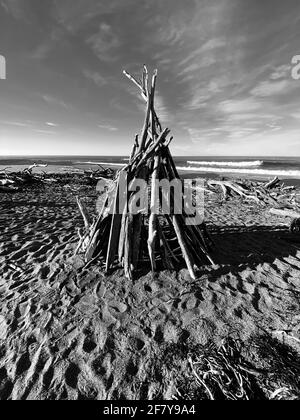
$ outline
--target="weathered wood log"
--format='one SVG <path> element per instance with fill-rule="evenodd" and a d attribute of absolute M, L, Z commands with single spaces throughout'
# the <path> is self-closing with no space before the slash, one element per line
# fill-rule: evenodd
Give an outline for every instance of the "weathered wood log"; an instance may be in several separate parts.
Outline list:
<path fill-rule="evenodd" d="M 123 213 L 122 218 L 121 226 L 120 231 L 120 235 L 118 251 L 118 259 L 120 264 L 124 265 L 124 249 L 126 237 L 126 230 L 128 213 L 126 208 Z"/>
<path fill-rule="evenodd" d="M 154 159 L 154 169 L 152 174 L 151 195 L 151 212 L 149 220 L 148 246 L 148 250 L 152 269 L 152 271 L 156 271 L 155 252 L 155 248 L 157 237 L 157 217 L 159 209 L 159 192 L 157 188 L 157 183 L 159 179 L 160 156 L 161 155 L 157 154 Z"/>
<path fill-rule="evenodd" d="M 144 221 L 144 215 L 140 213 L 141 214 L 133 214 L 133 237 L 134 237 L 132 253 L 132 259 L 131 264 L 132 262 L 133 269 L 137 268 L 138 263 L 141 249 L 140 245 L 142 240 L 141 234 L 143 221 Z M 143 167 L 137 174 L 138 178 L 143 180 L 147 184 L 149 175 L 147 167 Z M 135 213 L 131 207 L 132 202 L 133 203 L 134 194 L 137 192 L 133 192 L 129 199 L 129 209 L 131 213 Z"/>
<path fill-rule="evenodd" d="M 224 186 L 232 190 L 242 197 L 255 201 L 256 203 L 260 203 L 260 201 L 257 196 L 249 194 L 251 192 L 238 185 L 232 182 L 224 181 L 218 181 L 212 180 L 214 181 L 208 181 L 208 185 L 212 185 L 213 186 L 215 185 Z"/>
<path fill-rule="evenodd" d="M 93 259 L 97 246 L 98 248 L 99 242 L 100 230 L 97 230 L 91 238 L 87 247 L 85 254 L 85 261 L 88 262 Z"/>
<path fill-rule="evenodd" d="M 175 262 L 179 263 L 180 262 L 178 258 L 176 256 L 173 250 L 172 250 L 166 237 L 163 228 L 160 224 L 159 221 L 157 225 L 158 230 L 158 234 L 160 239 L 162 251 L 162 256 L 163 262 L 166 268 L 170 270 L 174 270 L 175 268 L 174 264 Z"/>
<path fill-rule="evenodd" d="M 255 191 L 257 195 L 260 200 L 261 201 L 268 204 L 275 205 L 276 207 L 277 203 L 278 205 L 277 200 L 276 200 L 269 194 L 264 191 L 263 189 L 257 188 Z"/>
<path fill-rule="evenodd" d="M 167 127 L 160 135 L 156 141 L 143 155 L 143 156 L 136 166 L 135 170 L 136 169 L 137 170 L 142 167 L 159 146 L 164 142 L 167 136 L 170 132 L 170 131 Z"/>
<path fill-rule="evenodd" d="M 176 235 L 185 261 L 190 275 L 193 280 L 197 279 L 195 273 L 194 268 L 194 263 L 187 247 L 186 240 L 185 242 L 184 234 L 180 225 L 177 215 L 173 215 L 172 219 Z"/>
<path fill-rule="evenodd" d="M 111 226 L 108 247 L 106 262 L 106 271 L 108 271 L 113 263 L 117 254 L 120 234 L 120 230 L 122 221 L 122 214 L 119 213 L 119 185 L 118 185 L 115 196 L 115 201 L 113 209 L 112 221 Z"/>
<path fill-rule="evenodd" d="M 133 219 L 131 214 L 128 214 L 127 218 L 126 216 L 125 233 L 124 254 L 124 269 L 125 275 L 131 282 L 132 280 L 132 273 L 131 260 L 132 242 L 134 238 L 132 236 L 132 225 Z"/>
<path fill-rule="evenodd" d="M 274 179 L 270 181 L 265 184 L 264 183 L 264 188 L 266 189 L 270 189 L 278 185 L 280 181 L 278 177 L 276 175 Z"/>
<path fill-rule="evenodd" d="M 155 69 L 152 80 L 151 88 L 147 102 L 147 106 L 144 124 L 141 136 L 140 146 L 139 150 L 141 153 L 144 149 L 148 134 L 148 129 L 151 115 L 151 111 L 153 107 L 155 90 L 156 86 L 157 72 Z"/>
<path fill-rule="evenodd" d="M 289 209 L 279 209 L 271 208 L 269 211 L 271 214 L 283 217 L 300 218 L 300 213 L 294 211 Z"/>

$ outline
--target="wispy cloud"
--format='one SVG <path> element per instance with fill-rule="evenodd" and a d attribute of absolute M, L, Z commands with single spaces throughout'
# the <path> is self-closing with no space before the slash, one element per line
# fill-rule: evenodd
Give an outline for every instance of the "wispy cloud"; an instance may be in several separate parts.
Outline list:
<path fill-rule="evenodd" d="M 264 81 L 259 83 L 250 93 L 255 96 L 260 97 L 266 97 L 275 95 L 280 94 L 286 91 L 290 83 L 286 80 L 280 80 L 278 81 Z"/>
<path fill-rule="evenodd" d="M 233 114 L 236 113 L 246 113 L 260 109 L 262 107 L 262 103 L 252 98 L 244 98 L 246 99 L 242 99 L 228 100 L 220 102 L 219 106 L 219 110 L 225 113 Z"/>
<path fill-rule="evenodd" d="M 116 53 L 116 49 L 121 46 L 121 41 L 112 27 L 112 26 L 106 23 L 101 23 L 97 32 L 87 39 L 87 43 L 92 49 L 98 58 L 103 61 L 110 62 L 116 61 L 117 57 Z"/>
<path fill-rule="evenodd" d="M 290 77 L 291 71 L 291 67 L 293 67 L 289 64 L 285 64 L 280 66 L 279 66 L 275 69 L 274 70 L 270 77 L 272 80 L 276 80 L 284 78 Z"/>
<path fill-rule="evenodd" d="M 58 98 L 48 94 L 43 94 L 45 95 L 42 95 L 43 100 L 48 104 L 53 106 L 64 107 L 62 108 L 68 109 L 68 105 L 62 100 Z"/>
<path fill-rule="evenodd" d="M 59 125 L 55 123 L 51 122 L 46 122 L 45 124 L 50 127 L 58 127 Z"/>
<path fill-rule="evenodd" d="M 300 52 L 298 35 L 300 4 L 299 0 L 273 0 L 240 2 L 233 0 L 190 0 L 186 2 L 166 0 L 52 0 L 41 2 L 29 0 L 0 0 L 1 19 L 0 36 L 4 51 L 9 57 L 10 73 L 0 97 L 3 120 L 11 123 L 3 124 L 9 139 L 20 136 L 21 130 L 37 140 L 35 144 L 47 144 L 47 151 L 55 144 L 59 149 L 65 141 L 64 151 L 75 142 L 84 154 L 87 144 L 82 143 L 83 133 L 88 133 L 90 151 L 102 154 L 104 144 L 109 149 L 115 146 L 116 153 L 126 153 L 131 144 L 132 136 L 142 125 L 146 103 L 138 99 L 138 91 L 121 75 L 124 67 L 135 74 L 145 62 L 151 70 L 157 67 L 159 71 L 156 107 L 162 122 L 175 132 L 175 140 L 172 146 L 176 153 L 250 153 L 253 147 L 256 154 L 279 153 L 279 148 L 271 142 L 282 138 L 281 145 L 282 154 L 296 139 L 296 133 L 300 128 L 299 105 L 300 83 L 291 79 L 291 57 Z M 57 138 L 33 130 L 57 133 Z M 298 140 L 299 146 L 294 146 L 300 155 L 300 144 Z M 113 137 L 115 141 L 105 142 Z"/>
<path fill-rule="evenodd" d="M 157 92 L 155 99 L 155 105 L 157 113 L 161 122 L 166 123 L 170 123 L 172 119 L 172 117 L 167 107 L 163 98 L 163 96 L 158 93 Z"/>
<path fill-rule="evenodd" d="M 99 72 L 93 71 L 86 69 L 83 72 L 84 76 L 88 79 L 94 82 L 97 86 L 101 88 L 103 86 L 107 84 L 107 78 L 103 77 Z"/>
<path fill-rule="evenodd" d="M 109 124 L 98 124 L 97 126 L 101 129 L 111 131 L 118 131 L 118 128 L 113 126 Z"/>
<path fill-rule="evenodd" d="M 52 130 L 46 130 L 38 129 L 34 129 L 33 131 L 40 134 L 53 135 L 57 134 L 57 132 Z"/>

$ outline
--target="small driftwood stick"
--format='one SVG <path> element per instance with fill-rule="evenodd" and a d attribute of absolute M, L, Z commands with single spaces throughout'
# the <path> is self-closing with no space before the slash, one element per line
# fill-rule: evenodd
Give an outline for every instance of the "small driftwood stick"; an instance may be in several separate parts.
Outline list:
<path fill-rule="evenodd" d="M 88 230 L 90 226 L 90 218 L 87 210 L 85 205 L 84 204 L 80 199 L 78 196 L 76 198 L 78 206 L 84 221 L 85 228 Z"/>
<path fill-rule="evenodd" d="M 88 262 L 92 260 L 95 254 L 96 248 L 98 247 L 99 243 L 98 238 L 99 240 L 100 232 L 98 229 L 94 234 L 90 241 L 85 253 L 85 262 Z"/>
<path fill-rule="evenodd" d="M 148 94 L 148 70 L 146 66 L 144 64 L 143 68 L 142 85 L 142 87 L 140 87 L 146 97 Z"/>
<path fill-rule="evenodd" d="M 123 74 L 139 88 L 141 92 L 140 92 L 143 99 L 147 102 L 148 98 L 148 90 L 144 91 L 144 90 L 141 84 L 136 79 L 136 78 L 131 75 L 125 70 L 123 70 Z"/>

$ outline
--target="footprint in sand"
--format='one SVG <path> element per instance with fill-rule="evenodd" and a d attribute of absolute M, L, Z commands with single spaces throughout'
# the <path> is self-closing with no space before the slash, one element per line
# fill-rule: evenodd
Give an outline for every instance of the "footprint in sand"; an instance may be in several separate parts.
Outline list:
<path fill-rule="evenodd" d="M 53 379 L 54 375 L 54 369 L 51 365 L 44 373 L 42 379 L 42 381 L 44 388 L 48 390 L 49 389 Z"/>
<path fill-rule="evenodd" d="M 30 357 L 29 359 L 29 355 L 26 351 L 18 360 L 16 366 L 16 376 L 19 376 L 23 374 L 30 368 L 31 364 Z"/>
<path fill-rule="evenodd" d="M 11 380 L 8 377 L 7 372 L 5 367 L 2 367 L 0 370 L 0 400 L 7 400 L 10 396 L 12 392 L 13 388 L 13 384 Z"/>
<path fill-rule="evenodd" d="M 129 376 L 132 377 L 137 375 L 139 369 L 138 367 L 133 360 L 130 360 L 127 365 L 126 367 L 126 371 Z"/>
<path fill-rule="evenodd" d="M 78 378 L 79 375 L 81 371 L 78 366 L 75 363 L 71 363 L 68 367 L 65 373 L 65 376 L 66 384 L 72 388 L 75 389 L 77 388 Z"/>
<path fill-rule="evenodd" d="M 78 382 L 78 392 L 79 392 L 78 396 L 78 400 L 96 400 L 98 395 L 98 391 L 96 386 L 92 382 L 81 375 L 80 376 Z"/>
<path fill-rule="evenodd" d="M 82 347 L 83 351 L 89 354 L 93 352 L 96 349 L 97 345 L 92 336 L 87 336 L 84 341 Z"/>

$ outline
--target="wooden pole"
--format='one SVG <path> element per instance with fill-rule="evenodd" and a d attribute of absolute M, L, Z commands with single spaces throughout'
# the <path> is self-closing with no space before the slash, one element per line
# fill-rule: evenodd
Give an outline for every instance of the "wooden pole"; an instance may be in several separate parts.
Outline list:
<path fill-rule="evenodd" d="M 148 250 L 152 269 L 152 271 L 156 271 L 155 251 L 155 247 L 157 238 L 157 217 L 159 209 L 159 190 L 157 187 L 157 183 L 159 179 L 160 156 L 159 152 L 154 158 L 154 169 L 152 174 L 151 193 L 151 212 L 149 220 L 148 246 Z"/>

